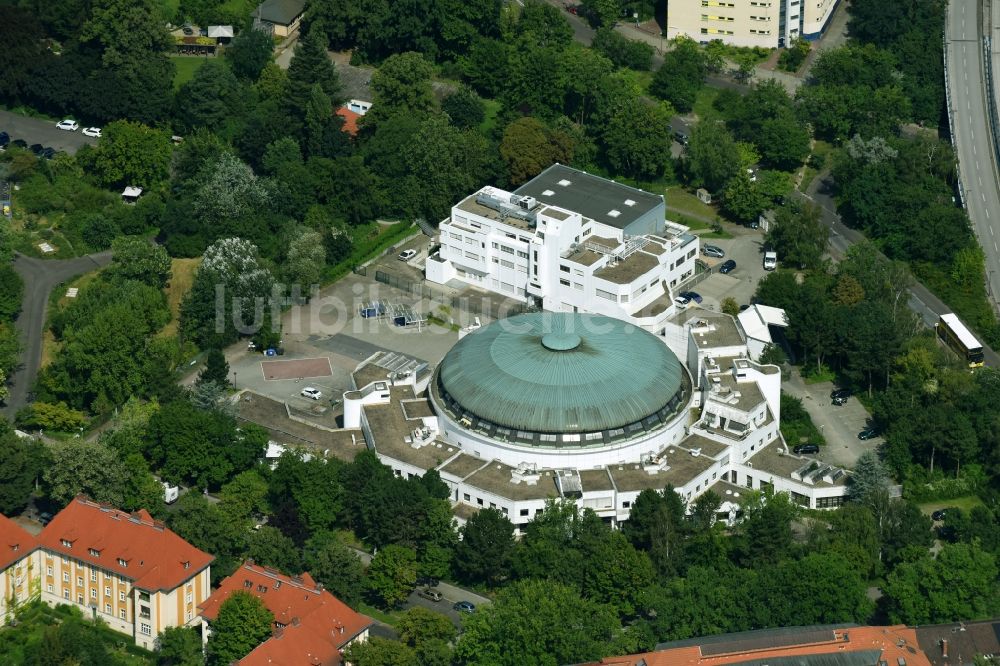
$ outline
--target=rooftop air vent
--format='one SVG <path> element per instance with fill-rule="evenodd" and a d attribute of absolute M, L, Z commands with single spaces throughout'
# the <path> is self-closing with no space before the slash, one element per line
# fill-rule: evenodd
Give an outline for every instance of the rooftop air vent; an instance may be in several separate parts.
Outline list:
<path fill-rule="evenodd" d="M 559 186 L 565 187 L 569 186 L 571 184 L 571 180 L 563 179 L 558 182 Z"/>
<path fill-rule="evenodd" d="M 627 199 L 623 202 L 626 206 L 630 207 L 634 206 L 636 202 L 635 201 L 630 199 Z"/>
<path fill-rule="evenodd" d="M 608 215 L 613 218 L 617 218 L 621 213 L 618 209 L 614 209 L 610 211 L 609 210 Z"/>
<path fill-rule="evenodd" d="M 542 192 L 542 196 L 550 196 L 554 195 L 554 191 L 549 189 L 547 189 Z"/>

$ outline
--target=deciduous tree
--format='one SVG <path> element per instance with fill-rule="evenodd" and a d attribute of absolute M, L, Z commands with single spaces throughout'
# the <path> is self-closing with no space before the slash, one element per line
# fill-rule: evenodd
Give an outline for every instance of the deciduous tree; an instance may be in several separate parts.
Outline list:
<path fill-rule="evenodd" d="M 389 545 L 379 549 L 373 558 L 369 567 L 367 581 L 368 590 L 377 600 L 379 604 L 387 608 L 393 608 L 406 599 L 413 589 L 417 578 L 416 565 L 416 555 L 412 549 L 395 545 Z"/>
<path fill-rule="evenodd" d="M 241 659 L 271 635 L 273 616 L 260 599 L 246 592 L 236 591 L 220 607 L 216 618 L 212 625 L 212 633 L 207 647 L 208 663 L 212 666 L 226 666 Z"/>

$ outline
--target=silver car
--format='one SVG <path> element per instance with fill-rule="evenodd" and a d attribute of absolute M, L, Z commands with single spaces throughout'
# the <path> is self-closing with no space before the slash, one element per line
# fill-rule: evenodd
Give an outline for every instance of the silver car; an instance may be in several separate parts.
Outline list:
<path fill-rule="evenodd" d="M 707 244 L 702 247 L 702 254 L 706 256 L 717 258 L 725 258 L 725 253 L 722 248 L 714 245 Z"/>

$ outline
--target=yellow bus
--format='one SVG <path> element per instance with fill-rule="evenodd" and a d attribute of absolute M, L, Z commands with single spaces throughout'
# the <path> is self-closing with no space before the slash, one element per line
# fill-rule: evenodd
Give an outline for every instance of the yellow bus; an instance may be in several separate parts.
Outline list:
<path fill-rule="evenodd" d="M 984 354 L 982 345 L 959 319 L 954 313 L 942 314 L 936 327 L 938 336 L 962 358 L 970 368 L 982 367 L 984 363 Z"/>

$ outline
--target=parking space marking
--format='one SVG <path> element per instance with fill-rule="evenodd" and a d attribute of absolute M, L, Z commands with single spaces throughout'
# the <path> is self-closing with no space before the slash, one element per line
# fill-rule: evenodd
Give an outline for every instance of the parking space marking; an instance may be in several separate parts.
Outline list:
<path fill-rule="evenodd" d="M 332 366 L 328 357 L 318 357 L 314 358 L 265 361 L 260 361 L 261 371 L 265 381 L 276 380 L 282 380 L 302 378 L 329 377 L 333 375 Z"/>

